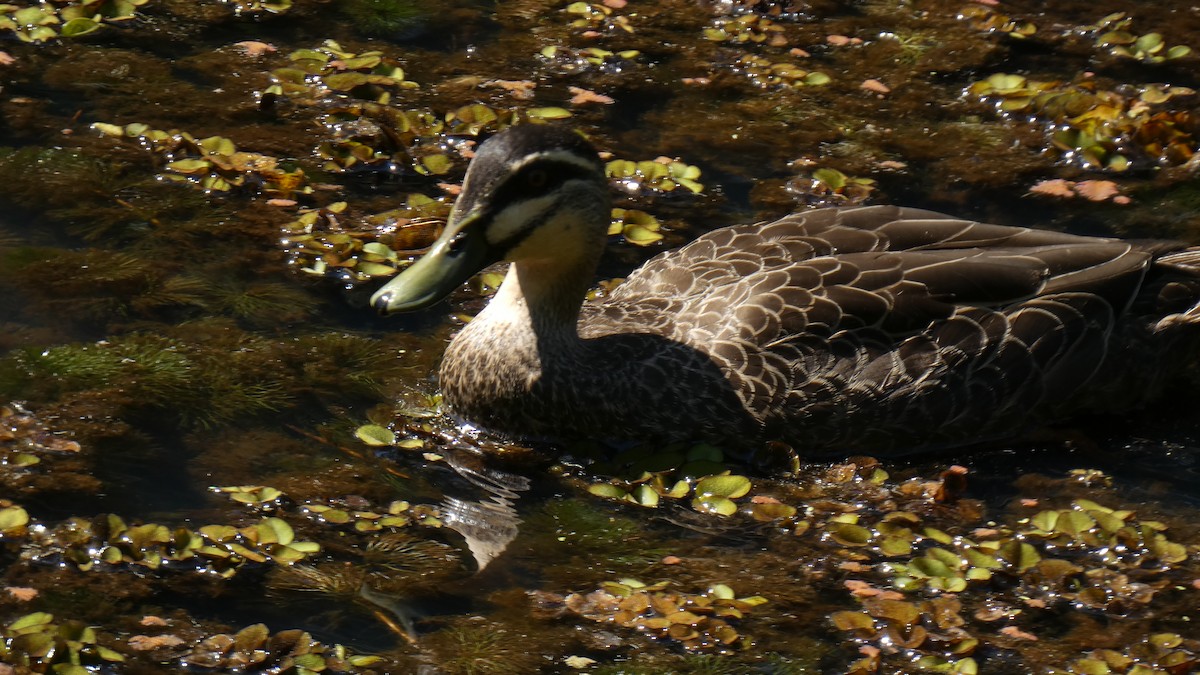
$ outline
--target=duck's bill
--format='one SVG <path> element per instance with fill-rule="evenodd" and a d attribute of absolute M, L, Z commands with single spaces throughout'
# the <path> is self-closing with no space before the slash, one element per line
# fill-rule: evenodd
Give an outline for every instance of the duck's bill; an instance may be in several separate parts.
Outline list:
<path fill-rule="evenodd" d="M 371 304 L 381 315 L 419 310 L 431 306 L 444 298 L 479 271 L 499 260 L 500 256 L 487 241 L 482 220 L 477 214 L 469 214 L 454 223 L 450 224 L 430 249 L 428 253 L 378 290 L 371 298 Z"/>

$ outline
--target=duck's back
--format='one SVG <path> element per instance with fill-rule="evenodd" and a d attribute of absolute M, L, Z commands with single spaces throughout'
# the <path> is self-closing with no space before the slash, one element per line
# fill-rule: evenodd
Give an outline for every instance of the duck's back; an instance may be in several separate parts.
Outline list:
<path fill-rule="evenodd" d="M 770 223 L 723 228 L 649 261 L 601 303 L 586 306 L 580 329 L 585 337 L 624 332 L 659 334 L 709 355 L 762 428 L 763 437 L 785 438 L 811 451 L 904 451 L 1011 435 L 1016 430 L 1080 410 L 1099 409 L 1118 398 L 1125 408 L 1157 387 L 1177 338 L 1200 320 L 1197 254 L 1178 242 L 1132 242 L 970 222 L 932 212 L 892 207 L 814 210 Z"/>

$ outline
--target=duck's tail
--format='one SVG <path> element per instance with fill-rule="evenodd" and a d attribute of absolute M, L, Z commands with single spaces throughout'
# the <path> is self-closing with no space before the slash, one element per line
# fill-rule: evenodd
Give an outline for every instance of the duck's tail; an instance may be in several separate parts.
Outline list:
<path fill-rule="evenodd" d="M 1178 327 L 1200 325 L 1200 246 L 1183 249 L 1165 254 L 1155 260 L 1157 266 L 1168 269 L 1182 277 L 1177 281 L 1168 282 L 1160 292 L 1160 297 L 1175 295 L 1178 303 L 1180 296 L 1189 297 L 1191 306 L 1184 311 L 1168 314 L 1156 323 L 1154 330 L 1158 332 Z"/>

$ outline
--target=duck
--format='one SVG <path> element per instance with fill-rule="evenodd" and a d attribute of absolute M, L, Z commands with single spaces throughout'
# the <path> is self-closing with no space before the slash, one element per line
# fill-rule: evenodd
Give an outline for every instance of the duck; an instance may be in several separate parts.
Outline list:
<path fill-rule="evenodd" d="M 971 221 L 932 211 L 894 206 L 832 207 L 802 211 L 768 222 L 721 227 L 650 259 L 605 296 L 587 301 L 608 236 L 611 200 L 604 164 L 588 139 L 569 127 L 527 124 L 506 128 L 479 145 L 444 230 L 426 254 L 375 292 L 370 303 L 383 315 L 432 307 L 483 268 L 507 261 L 505 279 L 489 303 L 450 340 L 440 364 L 439 387 L 452 413 L 482 429 L 515 438 L 658 442 L 708 441 L 732 448 L 752 448 L 776 440 L 811 455 L 897 455 L 1008 439 L 1072 416 L 1126 409 L 1146 403 L 1191 356 L 1200 324 L 1200 247 L 1164 240 L 1125 240 Z"/>

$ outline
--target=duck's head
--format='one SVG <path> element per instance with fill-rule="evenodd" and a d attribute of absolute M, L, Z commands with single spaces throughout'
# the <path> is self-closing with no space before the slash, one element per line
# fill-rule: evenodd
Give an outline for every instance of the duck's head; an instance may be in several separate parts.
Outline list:
<path fill-rule="evenodd" d="M 591 251 L 602 247 L 609 214 L 609 198 L 603 163 L 592 146 L 581 135 L 569 129 L 552 125 L 520 125 L 504 130 L 482 143 L 473 159 L 445 230 L 423 257 L 373 294 L 371 304 L 382 314 L 418 310 L 436 303 L 480 270 L 498 261 L 547 260 L 585 260 Z"/>

